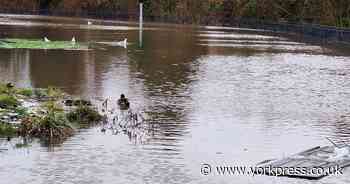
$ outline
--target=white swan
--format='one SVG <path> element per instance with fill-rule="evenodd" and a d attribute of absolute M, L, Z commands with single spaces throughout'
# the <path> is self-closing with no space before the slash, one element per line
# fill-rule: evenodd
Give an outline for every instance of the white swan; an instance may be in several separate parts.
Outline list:
<path fill-rule="evenodd" d="M 50 42 L 50 40 L 46 37 L 44 37 L 44 41 L 46 42 Z"/>
<path fill-rule="evenodd" d="M 74 36 L 71 41 L 72 43 L 76 43 L 76 40 Z"/>
<path fill-rule="evenodd" d="M 92 22 L 90 21 L 88 21 L 88 25 L 92 25 Z"/>
<path fill-rule="evenodd" d="M 126 49 L 128 44 L 127 39 L 126 37 L 123 41 L 111 42 L 98 42 L 96 43 L 103 44 L 113 46 L 117 46 L 122 47 Z"/>
<path fill-rule="evenodd" d="M 123 41 L 117 42 L 117 45 L 121 46 L 125 48 L 127 48 L 127 39 L 126 37 Z"/>

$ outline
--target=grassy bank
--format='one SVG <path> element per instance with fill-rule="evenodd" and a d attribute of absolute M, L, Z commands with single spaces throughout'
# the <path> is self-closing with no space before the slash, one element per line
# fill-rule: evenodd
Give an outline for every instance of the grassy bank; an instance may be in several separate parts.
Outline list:
<path fill-rule="evenodd" d="M 84 46 L 78 43 L 70 41 L 44 41 L 43 39 L 39 40 L 18 39 L 17 39 L 1 39 L 0 42 L 0 48 L 7 49 L 67 49 L 82 50 L 86 50 L 88 46 Z"/>

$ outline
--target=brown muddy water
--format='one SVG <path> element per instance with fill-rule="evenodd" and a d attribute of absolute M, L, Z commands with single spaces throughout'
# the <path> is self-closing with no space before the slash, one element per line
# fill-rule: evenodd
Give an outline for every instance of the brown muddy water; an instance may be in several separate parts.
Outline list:
<path fill-rule="evenodd" d="M 253 166 L 264 159 L 279 158 L 316 146 L 329 144 L 327 137 L 337 141 L 350 141 L 350 57 L 343 50 L 306 43 L 296 38 L 290 38 L 259 30 L 216 27 L 195 27 L 158 24 L 146 24 L 141 43 L 137 24 L 125 22 L 103 21 L 93 21 L 93 25 L 87 25 L 87 20 L 67 18 L 1 15 L 0 20 L 0 38 L 30 38 L 37 39 L 46 36 L 52 40 L 70 40 L 74 35 L 78 42 L 91 43 L 91 49 L 78 51 L 66 50 L 30 50 L 26 49 L 0 50 L 0 81 L 11 81 L 22 87 L 38 87 L 57 86 L 72 95 L 87 97 L 98 100 L 106 98 L 115 100 L 124 92 L 130 100 L 133 108 L 148 112 L 157 126 L 151 131 L 139 130 L 131 138 L 123 134 L 100 133 L 100 127 L 84 129 L 61 145 L 48 147 L 36 141 L 25 147 L 18 146 L 16 140 L 9 142 L 1 139 L 0 146 L 9 150 L 0 152 L 0 184 L 30 184 L 81 184 L 148 183 L 152 184 L 179 183 L 235 183 L 266 184 L 285 183 L 291 184 L 304 183 L 333 183 L 337 184 L 350 182 L 350 170 L 345 170 L 343 176 L 330 176 L 318 181 L 260 176 L 223 176 L 213 173 L 207 176 L 201 174 L 201 164 L 237 166 Z M 128 48 L 95 44 L 95 42 L 109 42 L 118 41 L 128 37 Z"/>

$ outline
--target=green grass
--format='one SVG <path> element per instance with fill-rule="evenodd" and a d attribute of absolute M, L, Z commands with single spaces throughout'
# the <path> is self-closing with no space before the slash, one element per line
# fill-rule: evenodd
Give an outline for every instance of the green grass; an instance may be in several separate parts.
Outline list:
<path fill-rule="evenodd" d="M 5 94 L 0 94 L 0 107 L 2 108 L 6 108 L 6 109 L 10 108 L 14 108 L 18 106 L 19 104 L 20 106 L 20 102 L 13 96 Z"/>
<path fill-rule="evenodd" d="M 66 115 L 58 104 L 54 101 L 48 101 L 42 105 L 47 112 L 44 116 L 29 116 L 23 119 L 21 124 L 19 128 L 19 134 L 23 136 L 27 136 L 36 137 L 46 141 L 51 140 L 57 141 L 59 142 L 70 136 L 75 132 L 73 127 L 67 118 Z"/>
<path fill-rule="evenodd" d="M 48 87 L 47 90 L 47 95 L 52 98 L 57 98 L 55 99 L 59 98 L 61 98 L 65 95 L 64 94 L 60 89 L 53 87 Z"/>
<path fill-rule="evenodd" d="M 8 85 L 1 83 L 0 84 L 0 94 L 14 94 L 15 92 L 14 88 L 10 88 L 6 86 Z"/>
<path fill-rule="evenodd" d="M 27 143 L 29 142 L 25 142 L 23 143 L 17 143 L 15 144 L 15 148 L 19 149 L 22 148 L 26 148 L 31 147 L 31 144 Z"/>
<path fill-rule="evenodd" d="M 34 89 L 34 95 L 38 98 L 43 98 L 49 96 L 47 94 L 47 90 L 43 89 Z"/>
<path fill-rule="evenodd" d="M 1 123 L 0 121 L 0 136 L 13 136 L 17 134 L 17 130 L 12 126 L 8 124 L 4 123 Z"/>
<path fill-rule="evenodd" d="M 88 106 L 80 105 L 75 109 L 69 112 L 65 112 L 62 106 L 58 101 L 67 95 L 61 90 L 54 87 L 50 87 L 43 89 L 15 88 L 10 88 L 0 82 L 0 107 L 1 114 L 11 113 L 16 112 L 21 122 L 18 128 L 12 126 L 4 122 L 0 122 L 0 136 L 12 136 L 19 135 L 25 137 L 34 137 L 49 141 L 60 142 L 73 135 L 75 128 L 81 128 L 84 126 L 90 126 L 101 121 L 102 117 L 96 110 Z M 16 98 L 20 99 L 24 96 L 36 99 L 42 100 L 41 106 L 43 111 L 40 115 L 29 114 L 29 109 L 22 106 L 20 101 Z M 20 147 L 23 145 L 17 145 Z"/>
<path fill-rule="evenodd" d="M 78 43 L 74 43 L 70 41 L 55 41 L 45 42 L 43 39 L 39 40 L 21 39 L 4 39 L 0 40 L 0 48 L 11 49 L 21 49 L 19 48 L 26 49 L 82 49 L 83 47 L 82 45 Z"/>
<path fill-rule="evenodd" d="M 17 89 L 17 92 L 15 93 L 29 97 L 31 97 L 34 93 L 32 89 L 28 89 L 25 88 L 21 89 Z"/>
<path fill-rule="evenodd" d="M 64 109 L 55 101 L 48 101 L 44 103 L 43 102 L 42 107 L 49 113 L 47 114 L 51 114 L 60 113 L 64 111 Z"/>
<path fill-rule="evenodd" d="M 102 120 L 102 116 L 95 110 L 90 107 L 86 106 L 79 106 L 78 108 L 71 112 L 67 114 L 67 118 L 70 122 L 74 122 L 80 124 L 90 124 L 97 123 Z"/>
<path fill-rule="evenodd" d="M 17 115 L 20 117 L 26 117 L 28 114 L 28 109 L 24 107 L 17 107 L 16 109 L 15 107 L 15 112 L 19 114 Z"/>
<path fill-rule="evenodd" d="M 51 114 L 46 114 L 45 116 L 41 117 L 28 117 L 22 120 L 22 122 L 19 128 L 19 134 L 23 136 L 28 136 L 40 138 L 43 140 L 56 140 L 58 141 L 63 140 L 68 137 L 72 135 L 73 135 L 74 131 L 73 127 L 67 119 L 64 113 L 53 113 Z"/>
<path fill-rule="evenodd" d="M 34 89 L 33 91 L 34 95 L 38 98 L 47 98 L 56 99 L 56 100 L 64 97 L 65 95 L 63 91 L 57 88 L 51 87 L 49 87 L 45 89 Z"/>
<path fill-rule="evenodd" d="M 8 93 L 8 89 L 5 84 L 0 83 L 0 94 L 7 93 Z"/>

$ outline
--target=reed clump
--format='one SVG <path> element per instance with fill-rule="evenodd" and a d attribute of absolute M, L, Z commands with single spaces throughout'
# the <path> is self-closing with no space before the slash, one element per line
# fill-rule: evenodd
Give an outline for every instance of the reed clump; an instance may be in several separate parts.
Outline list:
<path fill-rule="evenodd" d="M 17 129 L 11 125 L 9 124 L 0 122 L 0 136 L 15 136 L 17 133 Z"/>
<path fill-rule="evenodd" d="M 101 121 L 102 117 L 97 110 L 96 111 L 90 101 L 84 100 L 63 100 L 68 97 L 68 96 L 58 88 L 50 87 L 43 89 L 17 88 L 10 83 L 6 84 L 0 84 L 0 136 L 17 135 L 30 138 L 38 138 L 42 140 L 56 143 L 60 142 L 73 135 L 75 131 L 75 127 L 88 126 L 95 124 Z M 34 105 L 25 106 L 29 104 L 36 104 Z M 61 103 L 61 101 L 65 101 L 67 103 Z"/>
<path fill-rule="evenodd" d="M 56 140 L 58 141 L 63 140 L 70 136 L 74 134 L 74 129 L 63 113 L 58 113 L 54 114 L 47 114 L 46 116 L 40 117 L 28 117 L 22 120 L 21 126 L 20 126 L 18 131 L 20 135 L 27 137 L 27 136 L 32 137 L 39 138 L 43 140 L 51 141 L 52 140 Z"/>
<path fill-rule="evenodd" d="M 15 108 L 20 105 L 20 103 L 15 96 L 7 94 L 3 93 L 5 94 L 0 94 L 0 108 L 6 109 L 10 109 Z"/>
<path fill-rule="evenodd" d="M 70 122 L 74 122 L 80 124 L 94 124 L 99 122 L 102 120 L 102 116 L 100 115 L 98 111 L 95 110 L 89 106 L 85 105 L 80 105 L 73 111 L 68 113 L 67 116 L 67 117 Z"/>

